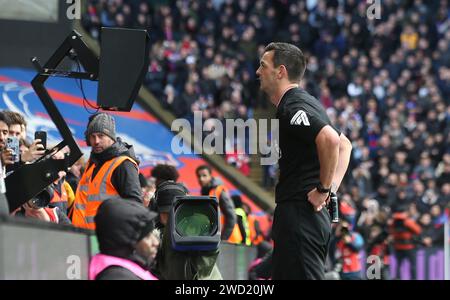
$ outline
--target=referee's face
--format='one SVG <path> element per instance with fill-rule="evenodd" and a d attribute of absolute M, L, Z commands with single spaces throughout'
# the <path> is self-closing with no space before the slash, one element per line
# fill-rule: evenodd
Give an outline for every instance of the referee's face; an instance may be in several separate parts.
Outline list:
<path fill-rule="evenodd" d="M 277 83 L 276 80 L 276 74 L 277 70 L 274 68 L 273 61 L 274 51 L 268 51 L 263 54 L 260 61 L 260 65 L 256 73 L 260 80 L 260 89 L 265 92 L 270 96 L 271 96 L 276 88 Z"/>

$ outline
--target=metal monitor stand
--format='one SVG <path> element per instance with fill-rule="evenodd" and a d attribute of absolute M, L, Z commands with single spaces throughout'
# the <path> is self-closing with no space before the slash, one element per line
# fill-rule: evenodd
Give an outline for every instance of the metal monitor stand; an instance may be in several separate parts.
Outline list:
<path fill-rule="evenodd" d="M 59 77 L 85 79 L 89 79 L 94 81 L 98 80 L 99 59 L 87 46 L 82 40 L 80 34 L 73 30 L 71 33 L 63 42 L 43 67 L 39 63 L 36 57 L 31 60 L 38 72 L 31 82 L 32 86 L 58 130 L 63 139 L 57 146 L 46 152 L 49 153 L 57 148 L 59 150 L 66 146 L 70 148 L 70 152 L 63 160 L 56 160 L 46 156 L 30 164 L 26 164 L 21 166 L 5 178 L 6 190 L 10 212 L 14 211 L 39 193 L 58 178 L 58 171 L 66 171 L 83 155 L 68 126 L 45 87 L 44 84 L 49 77 Z M 80 72 L 62 71 L 56 69 L 66 56 L 73 56 L 75 52 L 81 64 L 86 72 Z"/>

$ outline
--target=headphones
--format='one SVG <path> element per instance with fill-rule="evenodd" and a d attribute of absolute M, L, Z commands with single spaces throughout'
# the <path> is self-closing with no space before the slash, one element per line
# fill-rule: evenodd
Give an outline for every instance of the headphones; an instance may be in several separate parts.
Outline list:
<path fill-rule="evenodd" d="M 188 189 L 182 184 L 180 183 L 178 183 L 172 180 L 168 180 L 159 184 L 156 189 L 154 197 L 154 198 L 157 204 L 158 200 L 158 194 L 161 192 L 168 190 L 176 190 L 181 192 L 185 194 L 185 195 L 189 193 Z"/>

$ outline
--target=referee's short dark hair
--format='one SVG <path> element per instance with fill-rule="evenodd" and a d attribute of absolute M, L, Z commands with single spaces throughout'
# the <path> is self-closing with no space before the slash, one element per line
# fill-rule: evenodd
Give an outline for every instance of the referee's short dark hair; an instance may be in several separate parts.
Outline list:
<path fill-rule="evenodd" d="M 265 47 L 264 52 L 274 51 L 273 62 L 275 68 L 281 65 L 285 65 L 288 75 L 289 81 L 298 83 L 302 78 L 305 72 L 306 68 L 306 58 L 303 53 L 299 48 L 294 45 L 287 43 L 277 42 L 273 42 Z"/>
<path fill-rule="evenodd" d="M 196 172 L 197 177 L 199 173 L 199 172 L 203 170 L 206 170 L 210 173 L 208 174 L 212 174 L 212 171 L 210 167 L 206 165 L 199 165 L 201 166 L 197 167 Z"/>
<path fill-rule="evenodd" d="M 171 180 L 175 182 L 179 179 L 179 174 L 177 170 L 174 166 L 170 165 L 157 164 L 151 171 L 151 176 L 160 181 L 164 181 Z"/>

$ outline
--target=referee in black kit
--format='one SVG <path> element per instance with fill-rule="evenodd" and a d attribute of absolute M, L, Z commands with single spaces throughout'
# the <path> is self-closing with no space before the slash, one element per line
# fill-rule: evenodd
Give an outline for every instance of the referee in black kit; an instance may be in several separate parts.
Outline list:
<path fill-rule="evenodd" d="M 269 96 L 270 100 L 277 108 L 277 117 L 279 121 L 279 144 L 281 155 L 279 162 L 280 175 L 276 190 L 276 201 L 277 205 L 274 216 L 273 229 L 274 248 L 273 257 L 273 279 L 324 279 L 324 267 L 331 234 L 330 216 L 326 207 L 331 189 L 335 192 L 339 186 L 347 169 L 352 146 L 349 140 L 332 126 L 323 107 L 318 100 L 299 87 L 299 83 L 306 69 L 306 60 L 301 50 L 293 45 L 285 43 L 271 43 L 265 49 L 256 73 L 260 79 L 261 89 Z"/>

